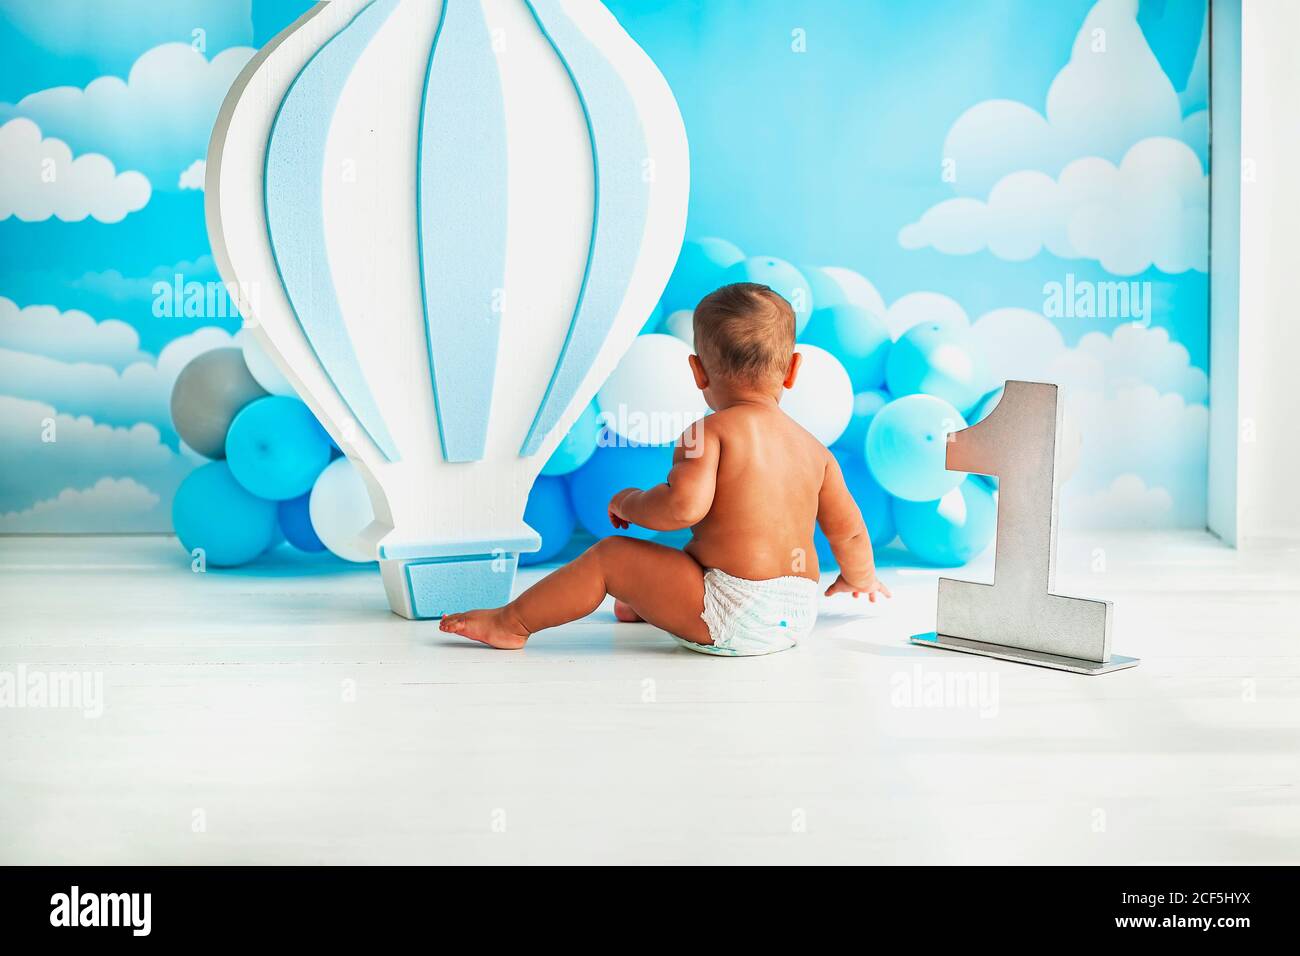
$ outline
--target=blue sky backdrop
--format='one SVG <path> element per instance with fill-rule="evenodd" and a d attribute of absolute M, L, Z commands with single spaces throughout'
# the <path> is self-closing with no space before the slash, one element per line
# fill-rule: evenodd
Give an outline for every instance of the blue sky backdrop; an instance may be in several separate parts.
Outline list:
<path fill-rule="evenodd" d="M 991 99 L 1014 99 L 1042 112 L 1049 86 L 1063 65 L 1094 0 L 924 0 L 906 3 L 809 0 L 796 4 L 739 0 L 656 4 L 638 0 L 610 0 L 609 6 L 667 75 L 683 111 L 691 144 L 692 178 L 690 233 L 723 235 L 753 254 L 772 254 L 796 263 L 833 263 L 849 266 L 870 278 L 888 301 L 920 288 L 942 292 L 958 299 L 973 317 L 994 308 L 1016 305 L 1039 309 L 1043 283 L 1071 270 L 1079 277 L 1102 281 L 1111 277 L 1096 264 L 1040 256 L 1022 263 L 1001 262 L 986 254 L 962 258 L 902 249 L 897 238 L 900 227 L 952 192 L 940 179 L 945 137 L 953 121 L 972 105 Z M 1204 0 L 1141 3 L 1137 22 L 1176 91 L 1184 88 L 1195 58 L 1205 13 Z M 1156 322 L 1168 325 L 1202 368 L 1207 363 L 1206 273 L 1170 277 L 1154 270 L 1140 277 L 1167 285 L 1167 310 Z M 1068 342 L 1110 323 L 1078 320 L 1063 329 Z M 791 53 L 791 30 L 806 31 L 807 53 Z"/>
<path fill-rule="evenodd" d="M 747 251 L 801 264 L 846 266 L 870 280 L 897 328 L 925 309 L 961 312 L 1004 372 L 1077 381 L 1086 462 L 1079 477 L 1080 511 L 1119 515 L 1121 523 L 1199 524 L 1203 517 L 1208 308 L 1204 229 L 1205 121 L 1204 0 L 801 0 L 608 0 L 607 5 L 657 63 L 677 95 L 691 142 L 692 189 L 688 235 L 725 237 Z M 255 49 L 312 5 L 304 0 L 120 0 L 112 5 L 63 0 L 7 0 L 0 16 L 0 166 L 11 185 L 0 196 L 0 437 L 6 479 L 0 485 L 0 530 L 165 529 L 171 490 L 197 459 L 180 445 L 167 420 L 166 398 L 180 365 L 205 348 L 230 344 L 234 318 L 155 316 L 153 284 L 181 272 L 187 281 L 216 282 L 203 219 L 202 164 L 213 119 L 228 85 Z M 1043 316 L 1044 284 L 1083 281 L 1149 281 L 1154 304 L 1148 330 L 1109 315 L 1049 320 Z M 56 424 L 58 444 L 41 438 L 47 420 Z"/>

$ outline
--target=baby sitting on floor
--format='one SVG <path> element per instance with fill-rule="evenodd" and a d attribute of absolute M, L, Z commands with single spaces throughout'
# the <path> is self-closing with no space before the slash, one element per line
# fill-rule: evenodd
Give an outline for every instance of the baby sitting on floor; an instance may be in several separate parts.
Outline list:
<path fill-rule="evenodd" d="M 764 285 L 737 282 L 714 291 L 694 311 L 695 354 L 688 359 L 695 379 L 713 413 L 689 427 L 679 440 L 666 482 L 644 490 L 629 487 L 609 501 L 609 519 L 616 529 L 635 524 L 658 532 L 691 528 L 694 535 L 684 550 L 622 536 L 605 538 L 503 607 L 446 615 L 440 629 L 500 648 L 520 649 L 534 632 L 583 618 L 611 594 L 619 621 L 646 621 L 668 632 L 688 649 L 717 655 L 751 656 L 789 649 L 810 633 L 817 617 L 819 568 L 813 541 L 815 524 L 819 523 L 842 570 L 825 594 L 891 595 L 877 578 L 868 531 L 832 454 L 778 407 L 782 390 L 794 386 L 802 358 L 795 350 L 795 315 L 788 301 Z"/>

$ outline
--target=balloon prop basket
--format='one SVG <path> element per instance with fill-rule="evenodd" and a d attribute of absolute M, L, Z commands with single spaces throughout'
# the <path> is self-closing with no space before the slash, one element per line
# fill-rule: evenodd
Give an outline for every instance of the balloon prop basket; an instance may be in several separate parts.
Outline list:
<path fill-rule="evenodd" d="M 408 619 L 424 620 L 473 609 L 495 607 L 509 603 L 517 569 L 518 552 L 498 552 L 484 554 L 416 559 L 380 560 L 380 570 L 392 612 Z"/>
<path fill-rule="evenodd" d="M 909 640 L 912 644 L 986 656 L 993 658 L 1087 675 L 1098 675 L 1135 666 L 1140 659 L 1113 655 L 1109 661 L 1099 662 L 1040 652 L 1009 646 L 960 638 L 929 632 L 911 636 Z"/>
<path fill-rule="evenodd" d="M 657 308 L 681 251 L 689 202 L 689 148 L 680 111 L 664 75 L 601 3 L 534 0 L 518 3 L 426 3 L 395 0 L 334 0 L 317 4 L 260 50 L 232 85 L 217 115 L 207 156 L 206 214 L 214 261 L 261 347 L 352 465 L 335 469 L 365 493 L 318 502 L 317 511 L 339 525 L 338 546 L 354 561 L 377 557 L 392 610 L 411 620 L 508 602 L 521 552 L 538 551 L 542 541 L 519 526 L 540 472 Z M 266 542 L 257 538 L 232 551 L 231 560 L 259 555 Z M 215 455 L 226 432 L 220 421 L 203 436 Z M 330 445 L 313 434 L 313 463 L 329 461 Z M 333 175 L 338 161 L 369 171 L 364 176 Z M 250 429 L 247 446 L 259 450 L 269 429 Z M 285 481 L 267 500 L 302 493 Z M 269 527 L 275 505 L 253 515 Z M 494 39 L 509 35 L 509 54 Z"/>

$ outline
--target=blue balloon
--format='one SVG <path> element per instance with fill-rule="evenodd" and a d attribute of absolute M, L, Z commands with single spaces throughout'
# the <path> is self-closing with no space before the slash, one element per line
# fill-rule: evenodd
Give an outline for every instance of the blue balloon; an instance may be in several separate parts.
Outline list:
<path fill-rule="evenodd" d="M 839 464 L 848 489 L 863 515 L 873 547 L 881 547 L 892 541 L 897 534 L 889 495 L 874 478 L 861 454 L 844 449 L 831 449 Z M 837 566 L 827 539 L 819 525 L 815 531 L 814 542 L 820 561 L 829 568 Z"/>
<path fill-rule="evenodd" d="M 295 498 L 280 501 L 277 506 L 279 526 L 285 539 L 294 547 L 305 552 L 319 552 L 325 550 L 325 546 L 316 534 L 310 520 L 309 507 L 310 492 Z"/>
<path fill-rule="evenodd" d="M 801 333 L 809 322 L 813 308 L 811 287 L 801 272 L 788 262 L 771 256 L 752 257 L 736 263 L 727 269 L 721 284 L 728 284 L 740 282 L 751 282 L 765 285 L 784 297 L 792 305 L 796 318 L 796 334 Z"/>
<path fill-rule="evenodd" d="M 645 539 L 653 538 L 657 532 L 634 525 L 630 529 L 615 531 L 608 518 L 608 503 L 615 493 L 629 487 L 645 489 L 664 482 L 671 467 L 674 448 L 670 445 L 656 446 L 620 444 L 608 444 L 597 448 L 591 459 L 568 477 L 570 498 L 579 521 L 588 531 L 600 538 L 620 534 Z"/>
<path fill-rule="evenodd" d="M 989 392 L 975 404 L 968 417 L 969 423 L 973 425 L 985 419 L 1001 399 L 1003 392 L 1003 388 L 999 387 Z"/>
<path fill-rule="evenodd" d="M 880 388 L 884 380 L 887 360 L 892 344 L 889 330 L 881 318 L 864 308 L 848 303 L 814 310 L 800 341 L 826 349 L 840 360 L 849 374 L 856 392 Z"/>
<path fill-rule="evenodd" d="M 661 299 L 664 315 L 683 309 L 693 311 L 703 297 L 725 283 L 724 274 L 728 268 L 744 259 L 744 253 L 732 243 L 717 237 L 684 242 L 677 262 Z"/>
<path fill-rule="evenodd" d="M 594 399 L 583 411 L 542 468 L 540 473 L 545 476 L 556 476 L 570 473 L 583 465 L 594 453 L 602 430 L 601 417 Z"/>
<path fill-rule="evenodd" d="M 575 529 L 577 519 L 572 506 L 565 481 L 561 478 L 541 476 L 537 479 L 528 497 L 523 520 L 543 538 L 539 551 L 519 554 L 519 564 L 524 566 L 540 564 L 550 560 L 563 549 L 570 539 Z"/>
<path fill-rule="evenodd" d="M 276 531 L 276 503 L 252 495 L 234 477 L 227 461 L 215 461 L 195 469 L 180 484 L 172 503 L 173 527 L 183 547 L 192 553 L 197 547 L 203 550 L 206 564 L 216 567 L 237 566 L 254 560 L 270 546 Z"/>
<path fill-rule="evenodd" d="M 233 475 L 247 490 L 259 497 L 274 500 L 287 500 L 309 492 L 316 479 L 331 459 L 331 441 L 306 405 L 298 399 L 284 396 L 270 396 L 254 401 L 241 410 L 232 422 L 226 440 L 227 459 Z"/>
<path fill-rule="evenodd" d="M 865 455 L 865 442 L 868 429 L 875 415 L 893 399 L 888 393 L 881 390 L 868 390 L 857 393 L 854 398 L 853 413 L 849 425 L 841 436 L 834 444 L 834 448 L 843 449 L 861 455 Z"/>
<path fill-rule="evenodd" d="M 894 500 L 893 507 L 895 520 L 900 538 L 911 553 L 924 562 L 937 566 L 952 567 L 964 564 L 982 552 L 992 540 L 996 530 L 997 506 L 990 489 L 984 483 L 968 479 L 937 500 L 925 502 Z"/>
<path fill-rule="evenodd" d="M 889 495 L 877 482 L 861 454 L 833 451 L 842 471 L 847 487 L 862 513 L 873 545 L 882 546 L 892 541 L 896 536 Z"/>
<path fill-rule="evenodd" d="M 941 497 L 962 482 L 965 474 L 946 470 L 947 435 L 966 426 L 966 421 L 949 402 L 929 395 L 909 395 L 890 402 L 876 414 L 868 429 L 865 447 L 865 457 L 874 477 L 890 495 L 912 501 L 931 501 Z"/>
<path fill-rule="evenodd" d="M 946 326 L 938 322 L 924 322 L 909 329 L 890 349 L 886 366 L 887 389 L 896 396 L 922 393 L 943 399 L 964 413 L 970 410 L 986 392 L 990 383 L 982 360 L 966 329 Z"/>
<path fill-rule="evenodd" d="M 263 552 L 265 554 L 273 551 L 287 541 L 277 523 L 273 528 L 271 539 Z"/>

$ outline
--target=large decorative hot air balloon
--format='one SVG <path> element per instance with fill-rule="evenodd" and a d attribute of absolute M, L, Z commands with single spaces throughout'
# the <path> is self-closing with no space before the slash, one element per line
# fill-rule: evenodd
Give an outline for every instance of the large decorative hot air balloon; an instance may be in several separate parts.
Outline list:
<path fill-rule="evenodd" d="M 379 562 L 392 609 L 419 619 L 508 600 L 518 554 L 538 548 L 539 538 L 522 520 L 528 492 L 543 464 L 641 328 L 669 279 L 684 233 L 688 188 L 687 144 L 680 115 L 664 77 L 596 0 L 335 0 L 319 4 L 262 50 L 240 75 L 223 105 L 209 151 L 206 198 L 210 236 L 223 278 L 232 285 L 255 334 L 365 478 L 377 518 L 364 537 Z"/>

